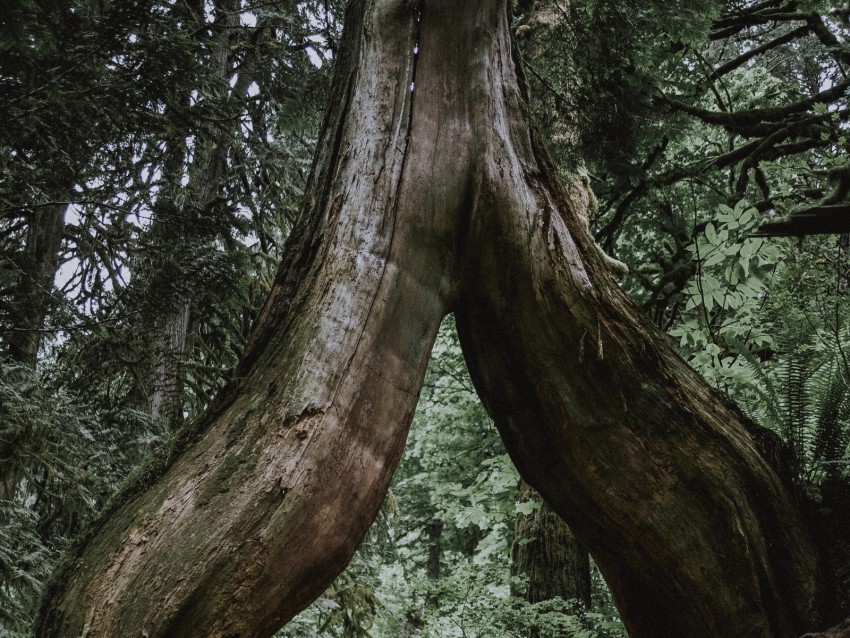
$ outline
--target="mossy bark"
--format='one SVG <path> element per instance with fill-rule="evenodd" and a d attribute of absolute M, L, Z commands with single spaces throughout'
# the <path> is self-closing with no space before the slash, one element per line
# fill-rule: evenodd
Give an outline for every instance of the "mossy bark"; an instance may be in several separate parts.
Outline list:
<path fill-rule="evenodd" d="M 269 636 L 323 591 L 349 559 L 376 514 L 405 440 L 440 319 L 453 309 L 473 379 L 520 472 L 568 523 L 607 577 L 631 636 L 793 636 L 820 623 L 819 562 L 792 495 L 754 441 L 763 435 L 691 370 L 618 288 L 581 220 L 588 198 L 566 192 L 528 122 L 526 97 L 511 42 L 509 9 L 505 0 L 353 0 L 349 6 L 332 99 L 301 215 L 286 251 L 287 257 L 232 383 L 206 418 L 181 438 L 172 460 L 126 491 L 49 591 L 37 636 Z"/>

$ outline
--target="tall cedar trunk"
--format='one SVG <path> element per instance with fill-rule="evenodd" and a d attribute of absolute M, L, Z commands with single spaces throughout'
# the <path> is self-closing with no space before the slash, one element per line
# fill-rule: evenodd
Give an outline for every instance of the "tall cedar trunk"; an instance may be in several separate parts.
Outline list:
<path fill-rule="evenodd" d="M 34 209 L 28 227 L 25 253 L 20 268 L 21 277 L 15 292 L 12 322 L 12 331 L 8 338 L 8 354 L 13 360 L 35 369 L 45 319 L 50 306 L 53 283 L 58 265 L 58 258 L 64 227 L 64 218 L 67 205 L 63 203 L 53 203 Z"/>
<path fill-rule="evenodd" d="M 166 172 L 169 176 L 165 207 L 161 205 L 157 223 L 165 226 L 153 234 L 158 244 L 153 252 L 180 261 L 177 253 L 193 243 L 200 215 L 207 214 L 219 193 L 232 131 L 221 126 L 211 135 L 211 139 L 198 142 L 185 187 L 180 187 L 184 177 L 183 158 L 187 152 L 185 138 L 175 137 L 169 145 L 172 158 Z M 147 400 L 150 416 L 163 432 L 170 432 L 181 421 L 185 365 L 189 345 L 190 319 L 194 300 L 199 294 L 190 287 L 178 285 L 166 305 L 158 304 L 153 337 L 153 360 Z M 217 33 L 212 45 L 217 93 L 224 95 L 231 91 L 228 83 L 232 68 L 230 41 L 240 21 L 237 0 L 220 0 L 215 3 Z M 251 76 L 244 72 L 239 74 L 232 90 L 235 97 L 240 101 L 246 96 Z M 179 198 L 190 203 L 182 208 L 175 203 Z M 196 7 L 195 16 L 202 15 L 201 7 Z M 187 94 L 184 99 L 187 106 L 189 100 Z"/>
<path fill-rule="evenodd" d="M 169 455 L 125 490 L 77 555 L 53 580 L 37 629 L 37 636 L 268 636 L 321 593 L 349 559 L 376 514 L 402 449 L 439 321 L 453 309 L 474 381 L 523 476 L 565 518 L 607 577 L 631 636 L 794 636 L 820 624 L 818 558 L 791 495 L 755 441 L 773 441 L 682 362 L 615 284 L 581 221 L 580 187 L 570 196 L 555 181 L 553 167 L 528 125 L 526 100 L 512 49 L 506 0 L 351 1 L 331 101 L 300 218 L 286 252 L 287 258 L 232 383 L 206 417 L 179 439 Z"/>
<path fill-rule="evenodd" d="M 34 369 L 37 364 L 38 353 L 41 343 L 45 320 L 50 309 L 54 281 L 58 267 L 67 203 L 54 203 L 36 208 L 33 212 L 28 226 L 25 250 L 18 265 L 20 277 L 15 290 L 11 311 L 11 331 L 7 337 L 6 350 L 11 360 Z M 20 485 L 20 478 L 12 467 L 3 467 L 7 458 L 13 454 L 17 442 L 13 441 L 0 441 L 0 501 L 12 502 Z M 5 513 L 0 513 L 0 525 L 7 522 Z"/>
<path fill-rule="evenodd" d="M 528 515 L 517 514 L 514 544 L 512 550 L 511 575 L 527 578 L 527 584 L 521 595 L 531 603 L 535 603 L 560 598 L 564 600 L 577 600 L 583 609 L 589 609 L 591 602 L 591 587 L 589 558 L 587 552 L 578 542 L 569 527 L 525 481 L 520 481 L 518 502 L 536 502 L 540 506 Z"/>
<path fill-rule="evenodd" d="M 181 294 L 167 308 L 155 327 L 153 336 L 154 346 L 154 363 L 151 375 L 148 403 L 149 414 L 159 430 L 165 433 L 171 432 L 180 419 L 182 401 L 184 365 L 187 352 L 190 314 L 190 301 Z"/>
<path fill-rule="evenodd" d="M 188 300 L 189 286 L 183 282 L 185 277 L 175 266 L 189 241 L 190 230 L 177 203 L 182 188 L 181 183 L 185 173 L 184 163 L 188 151 L 185 136 L 176 131 L 165 143 L 165 158 L 162 168 L 162 187 L 153 208 L 153 221 L 146 235 L 147 249 L 134 259 L 134 283 L 143 287 L 143 312 L 137 318 L 136 331 L 146 334 L 147 363 L 137 397 L 138 407 L 147 411 L 159 431 L 164 434 L 170 432 L 177 422 L 182 402 L 182 371 L 185 358 L 191 308 Z M 168 107 L 166 116 L 172 116 L 176 110 L 188 108 L 188 95 L 184 95 L 178 108 Z"/>

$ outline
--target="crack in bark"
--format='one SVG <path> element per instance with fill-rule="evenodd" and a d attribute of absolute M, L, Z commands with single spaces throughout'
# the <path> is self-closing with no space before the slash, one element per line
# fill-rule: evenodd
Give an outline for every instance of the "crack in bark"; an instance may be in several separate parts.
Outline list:
<path fill-rule="evenodd" d="M 407 389 L 397 385 L 392 382 L 383 375 L 379 370 L 372 366 L 367 364 L 365 367 L 372 372 L 386 384 L 394 389 L 407 395 L 413 397 L 417 397 L 417 394 Z"/>

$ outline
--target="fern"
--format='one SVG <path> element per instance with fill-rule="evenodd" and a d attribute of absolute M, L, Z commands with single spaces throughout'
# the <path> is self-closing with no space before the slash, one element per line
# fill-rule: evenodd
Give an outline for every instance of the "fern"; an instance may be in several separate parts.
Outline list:
<path fill-rule="evenodd" d="M 819 333 L 816 326 L 805 324 L 796 333 L 777 340 L 777 350 L 784 353 L 779 361 L 761 361 L 742 343 L 730 343 L 742 361 L 753 381 L 748 387 L 749 399 L 742 397 L 742 407 L 750 417 L 777 432 L 792 446 L 800 462 L 802 476 L 806 481 L 818 482 L 847 473 L 850 463 L 847 455 L 850 444 L 850 385 L 846 369 L 840 357 L 841 349 L 838 344 L 824 343 L 824 335 Z"/>
<path fill-rule="evenodd" d="M 821 371 L 813 376 L 810 384 L 817 411 L 816 424 L 812 457 L 812 479 L 836 478 L 847 465 L 846 451 L 850 440 L 850 394 L 845 368 L 834 360 L 823 366 Z"/>

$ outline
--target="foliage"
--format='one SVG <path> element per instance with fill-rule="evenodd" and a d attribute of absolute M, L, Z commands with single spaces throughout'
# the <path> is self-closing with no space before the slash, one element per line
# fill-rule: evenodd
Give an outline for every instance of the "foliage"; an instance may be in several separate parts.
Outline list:
<path fill-rule="evenodd" d="M 42 583 L 63 546 L 170 427 L 151 419 L 159 343 L 176 308 L 187 299 L 191 317 L 174 387 L 179 388 L 179 416 L 195 414 L 208 404 L 239 357 L 258 307 L 268 291 L 289 226 L 296 215 L 309 167 L 330 67 L 310 60 L 310 52 L 327 62 L 340 28 L 338 3 L 260 4 L 255 9 L 236 1 L 112 3 L 75 0 L 69 3 L 13 2 L 10 12 L 27 18 L 15 23 L 0 17 L 0 106 L 7 123 L 0 135 L 0 353 L 14 357 L 13 341 L 20 334 L 36 334 L 38 362 L 4 363 L 0 409 L 2 506 L 0 631 L 23 632 Z M 47 210 L 58 222 L 42 224 Z"/>
<path fill-rule="evenodd" d="M 772 344 L 774 340 L 757 316 L 765 298 L 765 284 L 777 268 L 778 251 L 775 245 L 748 236 L 758 224 L 757 211 L 739 202 L 734 209 L 721 205 L 715 218 L 706 224 L 704 230 L 687 248 L 696 263 L 696 273 L 684 290 L 685 298 L 683 319 L 669 334 L 680 339 L 680 349 L 711 383 L 728 390 L 730 386 L 745 387 L 750 381 L 750 375 L 739 353 L 744 351 L 760 350 Z"/>
<path fill-rule="evenodd" d="M 594 608 L 574 615 L 575 604 L 557 599 L 533 604 L 511 594 L 510 558 L 515 516 L 526 511 L 526 504 L 517 502 L 518 477 L 491 422 L 475 394 L 464 363 L 451 315 L 446 319 L 437 338 L 409 438 L 407 450 L 394 476 L 390 498 L 351 565 L 329 591 L 278 634 L 282 638 L 306 636 L 361 637 L 522 637 L 534 630 L 540 636 L 601 638 L 625 635 L 602 577 L 594 570 Z M 360 624 L 362 631 L 353 631 L 351 619 L 367 617 L 369 622 Z M 359 593 L 346 599 L 339 597 L 340 589 Z M 436 551 L 440 569 L 435 573 L 432 561 Z"/>
<path fill-rule="evenodd" d="M 98 509 L 130 467 L 139 447 L 147 447 L 152 435 L 149 420 L 141 413 L 124 412 L 120 416 L 95 412 L 78 398 L 55 386 L 55 381 L 20 364 L 2 363 L 0 367 L 0 457 L 3 467 L 0 497 L 0 622 L 10 634 L 25 633 L 35 601 L 54 561 L 67 542 Z"/>
<path fill-rule="evenodd" d="M 784 2 L 727 2 L 712 19 L 710 11 L 695 19 L 693 27 L 680 39 L 670 30 L 670 47 L 654 47 L 650 72 L 643 75 L 641 94 L 650 96 L 654 108 L 641 111 L 644 116 L 630 142 L 621 141 L 613 164 L 608 155 L 588 155 L 593 185 L 600 203 L 593 225 L 599 244 L 632 267 L 626 287 L 661 327 L 671 329 L 681 308 L 683 287 L 693 273 L 684 247 L 692 243 L 719 205 L 745 201 L 758 210 L 762 223 L 795 211 L 810 210 L 831 199 L 846 207 L 846 196 L 832 190 L 847 160 L 847 96 L 846 83 L 848 26 L 827 4 Z M 662 20 L 651 28 L 665 30 L 670 21 Z M 707 37 L 694 37 L 708 24 Z M 635 151 L 623 154 L 618 150 L 631 147 Z"/>
<path fill-rule="evenodd" d="M 689 249 L 696 263 L 695 274 L 684 288 L 685 302 L 680 323 L 669 333 L 678 339 L 681 352 L 711 383 L 729 393 L 756 421 L 775 430 L 793 447 L 800 464 L 800 478 L 815 483 L 847 473 L 850 438 L 850 389 L 847 372 L 848 329 L 844 320 L 847 310 L 846 249 L 842 241 L 811 240 L 806 253 L 791 245 L 749 236 L 757 223 L 756 211 L 741 202 L 732 209 L 723 205 Z"/>

